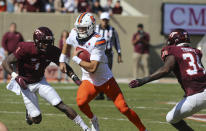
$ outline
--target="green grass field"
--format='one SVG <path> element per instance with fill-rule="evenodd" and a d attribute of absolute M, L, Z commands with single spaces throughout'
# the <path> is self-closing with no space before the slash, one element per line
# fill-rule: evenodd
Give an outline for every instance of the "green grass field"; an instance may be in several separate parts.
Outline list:
<path fill-rule="evenodd" d="M 122 90 L 129 106 L 136 111 L 146 126 L 150 131 L 175 131 L 175 129 L 170 125 L 166 123 L 165 118 L 167 113 L 174 105 L 163 104 L 169 102 L 177 102 L 182 98 L 183 92 L 177 84 L 148 84 L 141 88 L 133 89 L 128 88 L 127 84 L 119 84 Z M 6 84 L 0 84 L 0 121 L 4 122 L 8 127 L 10 131 L 80 131 L 81 129 L 77 126 L 62 113 L 53 107 L 49 105 L 46 101 L 40 98 L 39 102 L 42 113 L 43 119 L 40 125 L 34 125 L 30 126 L 26 124 L 25 119 L 25 107 L 21 96 L 16 95 L 5 88 Z M 102 101 L 91 101 L 90 105 L 95 115 L 99 118 L 99 122 L 101 131 L 133 131 L 137 130 L 134 125 L 129 122 L 125 116 L 124 116 L 116 109 L 111 101 L 104 100 Z M 69 88 L 75 86 L 70 84 L 52 84 L 52 86 L 56 88 L 56 90 L 59 94 L 65 103 L 69 105 L 73 108 L 80 114 L 87 124 L 89 124 L 89 120 L 85 116 L 78 108 L 75 101 L 77 88 Z M 206 124 L 202 122 L 198 122 L 193 120 L 185 120 L 197 131 L 206 131 Z M 199 113 L 205 113 L 206 111 L 204 110 Z"/>

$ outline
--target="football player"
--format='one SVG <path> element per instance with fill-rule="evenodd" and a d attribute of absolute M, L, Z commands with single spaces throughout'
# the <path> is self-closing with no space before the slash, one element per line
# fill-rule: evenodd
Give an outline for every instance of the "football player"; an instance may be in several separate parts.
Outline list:
<path fill-rule="evenodd" d="M 52 31 L 46 27 L 40 27 L 34 31 L 33 38 L 34 42 L 20 42 L 16 50 L 6 58 L 3 62 L 3 67 L 11 76 L 15 80 L 13 84 L 18 83 L 21 88 L 21 92 L 26 108 L 26 120 L 29 125 L 33 123 L 38 124 L 41 122 L 42 118 L 38 102 L 37 93 L 52 105 L 67 115 L 67 117 L 74 121 L 76 124 L 80 125 L 83 130 L 89 130 L 88 126 L 84 123 L 80 116 L 70 107 L 65 104 L 61 99 L 57 93 L 47 82 L 44 76 L 44 73 L 47 66 L 52 62 L 59 65 L 59 57 L 61 53 L 60 49 L 54 46 L 54 39 Z M 70 66 L 66 64 L 67 75 L 71 77 L 78 86 L 81 82 Z M 13 63 L 17 63 L 18 67 L 18 74 L 14 72 L 11 66 Z"/>
<path fill-rule="evenodd" d="M 92 126 L 92 131 L 99 131 L 98 119 L 93 113 L 90 108 L 89 103 L 99 92 L 104 92 L 114 103 L 118 110 L 128 118 L 140 131 L 144 131 L 146 130 L 144 126 L 138 116 L 133 110 L 128 107 L 126 102 L 120 89 L 114 78 L 112 73 L 107 64 L 107 59 L 105 55 L 106 43 L 105 39 L 98 33 L 95 32 L 95 27 L 96 21 L 94 16 L 90 13 L 84 12 L 77 17 L 75 24 L 75 28 L 71 30 L 70 36 L 67 38 L 66 43 L 76 48 L 78 47 L 82 48 L 86 50 L 90 53 L 90 62 L 85 61 L 79 58 L 78 55 L 81 52 L 75 50 L 72 60 L 81 67 L 82 71 L 82 82 L 77 92 L 77 104 L 81 111 L 91 120 Z M 68 47 L 64 45 L 62 53 L 60 57 L 60 68 L 63 72 L 67 72 L 65 63 L 67 48 Z"/>
<path fill-rule="evenodd" d="M 197 112 L 206 107 L 206 73 L 201 61 L 202 55 L 201 51 L 197 49 L 190 46 L 190 37 L 187 31 L 183 29 L 175 29 L 170 33 L 168 37 L 167 44 L 162 50 L 161 55 L 163 62 L 164 60 L 164 65 L 161 67 L 154 73 L 147 77 L 141 79 L 137 79 L 130 82 L 129 85 L 132 88 L 139 87 L 151 81 L 159 79 L 163 77 L 173 71 L 177 78 L 181 86 L 185 93 L 184 98 L 167 114 L 166 119 L 169 123 L 173 125 L 177 130 L 182 131 L 194 131 L 183 119 Z"/>

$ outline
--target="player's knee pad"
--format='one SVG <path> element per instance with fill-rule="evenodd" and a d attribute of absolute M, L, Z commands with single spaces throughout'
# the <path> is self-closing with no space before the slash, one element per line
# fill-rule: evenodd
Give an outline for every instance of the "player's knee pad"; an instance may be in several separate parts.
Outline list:
<path fill-rule="evenodd" d="M 40 124 L 41 120 L 42 122 L 42 118 L 41 113 L 40 115 L 36 117 L 32 117 L 32 121 L 36 124 Z"/>

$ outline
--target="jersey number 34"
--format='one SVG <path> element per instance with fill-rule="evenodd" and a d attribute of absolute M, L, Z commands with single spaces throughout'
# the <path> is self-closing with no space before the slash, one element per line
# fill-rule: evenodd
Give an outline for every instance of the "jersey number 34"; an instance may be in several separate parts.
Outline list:
<path fill-rule="evenodd" d="M 193 75 L 197 75 L 199 71 L 202 71 L 203 74 L 205 74 L 205 70 L 200 61 L 200 59 L 198 55 L 195 55 L 195 56 L 191 53 L 185 53 L 182 55 L 184 60 L 187 60 L 188 64 L 190 68 L 186 70 L 186 73 L 191 76 Z"/>

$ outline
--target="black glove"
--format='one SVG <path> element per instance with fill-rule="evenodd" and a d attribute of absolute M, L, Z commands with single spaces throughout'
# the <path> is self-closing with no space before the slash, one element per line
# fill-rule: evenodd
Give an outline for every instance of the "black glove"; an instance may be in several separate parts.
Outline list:
<path fill-rule="evenodd" d="M 23 90 L 26 90 L 27 89 L 27 85 L 22 76 L 17 76 L 15 79 L 16 81 Z"/>
<path fill-rule="evenodd" d="M 80 86 L 82 82 L 78 77 L 77 75 L 73 74 L 71 77 L 72 79 L 75 83 L 76 84 L 79 86 Z"/>

